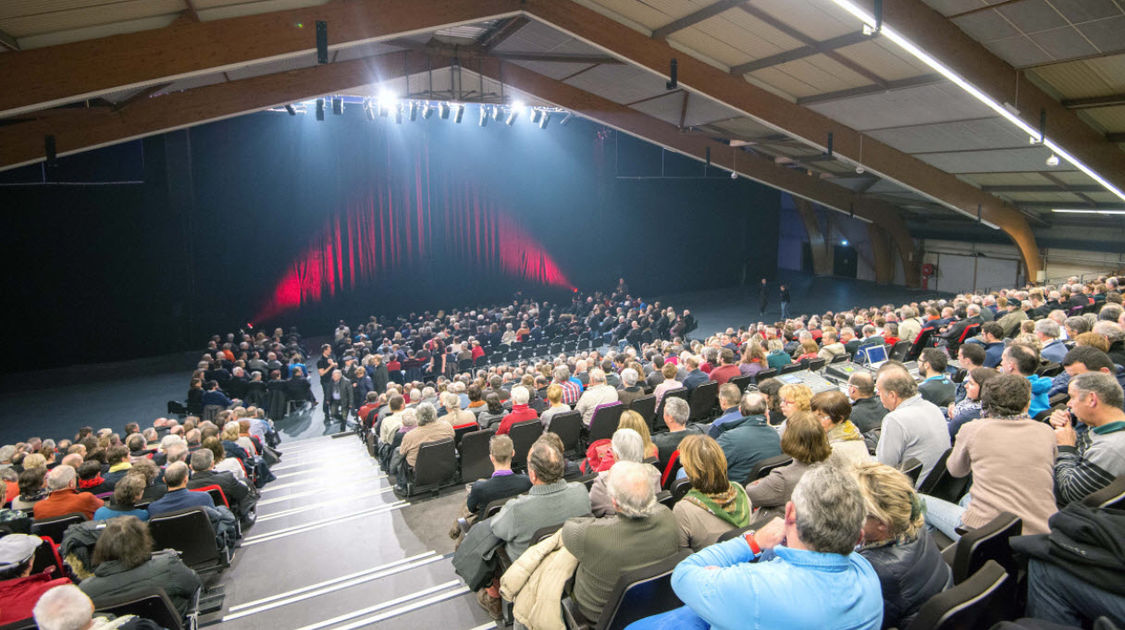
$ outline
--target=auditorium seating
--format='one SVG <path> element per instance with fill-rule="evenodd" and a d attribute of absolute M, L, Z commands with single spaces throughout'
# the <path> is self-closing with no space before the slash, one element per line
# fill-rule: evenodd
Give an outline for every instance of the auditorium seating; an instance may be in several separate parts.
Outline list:
<path fill-rule="evenodd" d="M 453 438 L 443 440 L 424 443 L 420 446 L 416 462 L 412 471 L 407 475 L 406 486 L 406 493 L 408 497 L 427 492 L 437 493 L 441 488 L 456 484 L 458 476 L 456 453 Z"/>
<path fill-rule="evenodd" d="M 564 620 L 568 630 L 620 630 L 637 620 L 674 609 L 682 605 L 671 586 L 671 574 L 676 565 L 690 554 L 684 550 L 664 560 L 629 572 L 620 577 L 608 599 L 600 617 L 596 620 L 586 620 L 572 599 L 568 598 L 563 599 Z"/>
<path fill-rule="evenodd" d="M 1083 501 L 1086 506 L 1100 508 L 1125 509 L 1125 475 L 1117 477 L 1108 485 L 1100 490 L 1094 492 L 1087 496 Z"/>
<path fill-rule="evenodd" d="M 689 401 L 690 413 L 689 422 L 705 422 L 713 415 L 718 403 L 717 395 L 719 386 L 717 382 L 711 381 L 702 384 L 691 390 L 688 401 Z"/>
<path fill-rule="evenodd" d="M 774 470 L 792 463 L 793 459 L 790 455 L 781 454 L 759 461 L 751 471 L 744 483 L 749 483 L 767 476 Z"/>
<path fill-rule="evenodd" d="M 527 458 L 531 447 L 543 432 L 542 424 L 537 418 L 512 424 L 508 437 L 512 439 L 515 451 L 512 462 L 513 469 L 525 469 L 527 465 Z"/>
<path fill-rule="evenodd" d="M 602 439 L 610 439 L 618 427 L 622 413 L 625 409 L 623 404 L 619 402 L 614 402 L 600 405 L 596 408 L 591 419 L 587 441 L 587 445 Z"/>
<path fill-rule="evenodd" d="M 461 441 L 459 450 L 460 456 L 460 476 L 462 481 L 468 483 L 478 479 L 488 478 L 493 473 L 493 467 L 489 458 L 489 441 L 495 433 L 495 429 L 485 429 L 467 433 Z"/>
<path fill-rule="evenodd" d="M 564 455 L 570 458 L 578 458 L 584 452 L 581 433 L 583 428 L 581 413 L 577 411 L 570 411 L 556 414 L 551 419 L 547 430 L 559 436 L 564 445 Z"/>
<path fill-rule="evenodd" d="M 154 622 L 167 630 L 196 630 L 198 623 L 200 591 L 197 591 L 186 615 L 181 616 L 163 589 L 157 587 L 144 589 L 129 595 L 110 599 L 99 599 L 94 602 L 96 612 L 108 614 L 119 617 L 129 615 L 134 615 Z"/>
<path fill-rule="evenodd" d="M 1014 579 L 1009 576 L 999 564 L 993 561 L 987 561 L 984 566 L 968 579 L 960 584 L 933 597 L 924 604 L 913 621 L 905 630 L 973 630 L 992 627 L 988 620 L 988 613 L 997 599 L 1003 597 L 1006 592 L 1014 588 Z"/>
<path fill-rule="evenodd" d="M 154 543 L 154 547 L 158 549 L 170 548 L 178 551 L 183 562 L 202 576 L 215 575 L 230 565 L 231 557 L 228 547 L 217 542 L 217 535 L 206 512 L 202 508 L 194 507 L 153 516 L 149 519 L 148 524 Z"/>
<path fill-rule="evenodd" d="M 48 537 L 55 541 L 62 541 L 66 529 L 72 525 L 90 520 L 83 513 L 75 512 L 56 517 L 44 519 L 37 519 L 32 522 L 30 532 L 33 535 Z"/>
<path fill-rule="evenodd" d="M 1014 514 L 1003 512 L 986 525 L 966 532 L 957 542 L 953 549 L 952 567 L 954 584 L 958 584 L 968 579 L 989 561 L 995 561 L 1013 576 L 1017 574 L 1018 568 L 1009 543 L 1010 538 L 1020 534 L 1022 527 L 1022 520 Z"/>
<path fill-rule="evenodd" d="M 953 449 L 945 451 L 926 477 L 918 487 L 918 492 L 954 503 L 958 502 L 963 495 L 968 491 L 971 484 L 971 474 L 964 477 L 956 477 L 950 474 L 946 466 L 946 462 Z"/>

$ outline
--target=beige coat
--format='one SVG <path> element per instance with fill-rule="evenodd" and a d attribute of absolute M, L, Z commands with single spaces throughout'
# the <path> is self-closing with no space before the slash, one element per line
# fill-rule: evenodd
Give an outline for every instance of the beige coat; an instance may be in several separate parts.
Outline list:
<path fill-rule="evenodd" d="M 514 602 L 514 618 L 532 630 L 565 630 L 565 625 L 562 616 L 561 603 L 565 584 L 574 575 L 579 561 L 562 545 L 561 530 L 525 551 L 501 577 L 500 590 L 503 599 Z"/>

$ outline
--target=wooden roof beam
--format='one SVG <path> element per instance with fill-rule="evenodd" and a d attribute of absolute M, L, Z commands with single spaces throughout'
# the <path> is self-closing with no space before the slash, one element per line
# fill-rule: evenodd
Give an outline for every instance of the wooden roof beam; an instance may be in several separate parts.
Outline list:
<path fill-rule="evenodd" d="M 0 117 L 6 117 L 112 93 L 243 67 L 250 64 L 316 54 L 315 21 L 327 21 L 330 49 L 338 49 L 446 27 L 517 16 L 521 5 L 519 0 L 353 0 L 206 22 L 178 21 L 167 27 L 0 55 L 0 84 L 19 88 L 0 91 Z"/>
<path fill-rule="evenodd" d="M 116 111 L 111 108 L 63 108 L 40 112 L 34 120 L 0 128 L 0 171 L 43 161 L 43 138 L 47 135 L 55 135 L 58 155 L 63 156 L 286 104 L 450 65 L 448 60 L 432 61 L 424 52 L 406 51 L 226 82 L 134 101 L 128 107 Z"/>
<path fill-rule="evenodd" d="M 1030 277 L 1034 277 L 1040 266 L 1039 250 L 1027 221 L 1017 209 L 948 173 L 870 137 L 862 137 L 862 161 L 860 157 L 861 134 L 852 128 L 754 85 L 640 33 L 571 0 L 526 0 L 524 7 L 531 16 L 666 79 L 670 58 L 678 58 L 678 80 L 681 87 L 712 99 L 783 133 L 802 139 L 811 146 L 825 151 L 828 133 L 834 133 L 834 153 L 848 161 L 861 162 L 867 170 L 943 203 L 967 215 L 975 216 L 979 203 L 985 221 L 1004 230 L 1019 248 Z"/>

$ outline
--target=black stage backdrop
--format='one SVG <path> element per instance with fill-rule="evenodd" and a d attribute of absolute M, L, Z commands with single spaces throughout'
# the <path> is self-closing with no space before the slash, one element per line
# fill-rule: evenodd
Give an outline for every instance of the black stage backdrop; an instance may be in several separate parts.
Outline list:
<path fill-rule="evenodd" d="M 610 287 L 620 275 L 641 295 L 730 286 L 776 272 L 780 193 L 579 118 L 540 129 L 523 117 L 511 127 L 494 120 L 481 129 L 475 106 L 469 105 L 461 125 L 439 117 L 396 124 L 387 117 L 368 122 L 358 106 L 323 121 L 266 111 L 65 159 L 54 169 L 31 167 L 0 175 L 0 204 L 4 209 L 5 295 L 9 304 L 6 347 L 20 357 L 4 370 L 126 359 L 200 346 L 208 334 L 245 326 L 299 325 L 306 334 L 323 334 L 338 318 L 462 306 L 508 299 L 515 293 L 563 298 L 568 291 Z M 69 185 L 10 185 L 43 180 Z"/>

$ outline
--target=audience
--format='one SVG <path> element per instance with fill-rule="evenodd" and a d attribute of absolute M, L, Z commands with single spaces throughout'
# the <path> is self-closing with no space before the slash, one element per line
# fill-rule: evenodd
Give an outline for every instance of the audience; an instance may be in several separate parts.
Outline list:
<path fill-rule="evenodd" d="M 679 545 L 696 551 L 715 543 L 722 534 L 732 529 L 746 527 L 751 520 L 751 503 L 741 483 L 729 481 L 727 462 L 722 449 L 712 437 L 700 435 L 686 436 L 680 445 L 680 460 L 691 484 L 691 490 L 675 505 L 673 510 L 679 529 Z"/>
<path fill-rule="evenodd" d="M 814 394 L 810 404 L 812 412 L 825 430 L 833 455 L 855 464 L 866 462 L 871 459 L 864 439 L 858 428 L 850 421 L 851 407 L 846 395 L 836 390 L 832 390 Z"/>
<path fill-rule="evenodd" d="M 42 571 L 32 575 L 33 564 L 36 552 L 44 542 L 40 537 L 18 533 L 7 533 L 0 541 L 0 624 L 8 624 L 24 620 L 32 616 L 32 611 L 40 597 L 55 587 L 70 584 L 70 579 L 64 576 L 56 577 L 49 572 Z"/>
<path fill-rule="evenodd" d="M 135 473 L 126 476 L 116 484 L 111 501 L 108 505 L 104 505 L 96 510 L 92 518 L 97 521 L 124 516 L 133 516 L 142 521 L 147 521 L 149 517 L 148 510 L 135 507 L 141 502 L 146 486 L 146 480 L 143 474 Z"/>
<path fill-rule="evenodd" d="M 607 485 L 608 476 L 613 467 L 622 462 L 643 462 L 644 444 L 641 434 L 632 429 L 623 427 L 615 431 L 611 440 L 611 450 L 614 464 L 609 469 L 598 472 L 597 476 L 591 484 L 589 492 L 592 514 L 596 517 L 611 516 L 616 512 Z M 654 492 L 658 493 L 660 489 L 660 471 L 650 466 L 649 470 L 653 480 Z"/>
<path fill-rule="evenodd" d="M 652 440 L 658 449 L 659 466 L 663 471 L 667 466 L 682 439 L 688 435 L 702 433 L 701 428 L 696 424 L 688 424 L 690 413 L 690 407 L 686 401 L 672 396 L 665 403 L 664 407 L 663 420 L 669 432 L 661 432 L 652 436 Z"/>
<path fill-rule="evenodd" d="M 746 492 L 755 510 L 754 522 L 762 522 L 779 515 L 791 497 L 794 489 L 805 473 L 814 465 L 828 459 L 832 452 L 826 433 L 821 424 L 811 412 L 803 411 L 793 414 L 788 421 L 786 430 L 779 443 L 783 453 L 793 458 L 791 463 L 774 469 L 766 477 L 753 481 L 746 486 Z"/>
<path fill-rule="evenodd" d="M 66 465 L 60 465 L 51 470 L 47 476 L 47 484 L 48 496 L 34 504 L 33 510 L 35 519 L 46 519 L 61 516 L 72 513 L 82 513 L 89 519 L 93 518 L 94 512 L 103 506 L 103 501 L 91 494 L 77 491 L 77 474 L 74 468 Z"/>
<path fill-rule="evenodd" d="M 740 416 L 738 420 L 725 423 L 716 443 L 722 450 L 727 467 L 726 476 L 738 485 L 744 483 L 756 465 L 762 461 L 782 454 L 781 441 L 776 430 L 768 425 L 765 415 L 767 410 L 768 399 L 760 393 L 750 392 L 743 395 L 737 408 Z"/>
<path fill-rule="evenodd" d="M 1067 410 L 1058 410 L 1051 415 L 1050 422 L 1054 429 L 1058 452 L 1054 467 L 1054 490 L 1058 505 L 1063 506 L 1080 500 L 1111 483 L 1115 477 L 1125 476 L 1125 415 L 1122 389 L 1113 376 L 1099 371 L 1080 373 L 1070 380 Z M 1074 419 L 1086 428 L 1079 436 L 1072 423 Z"/>

